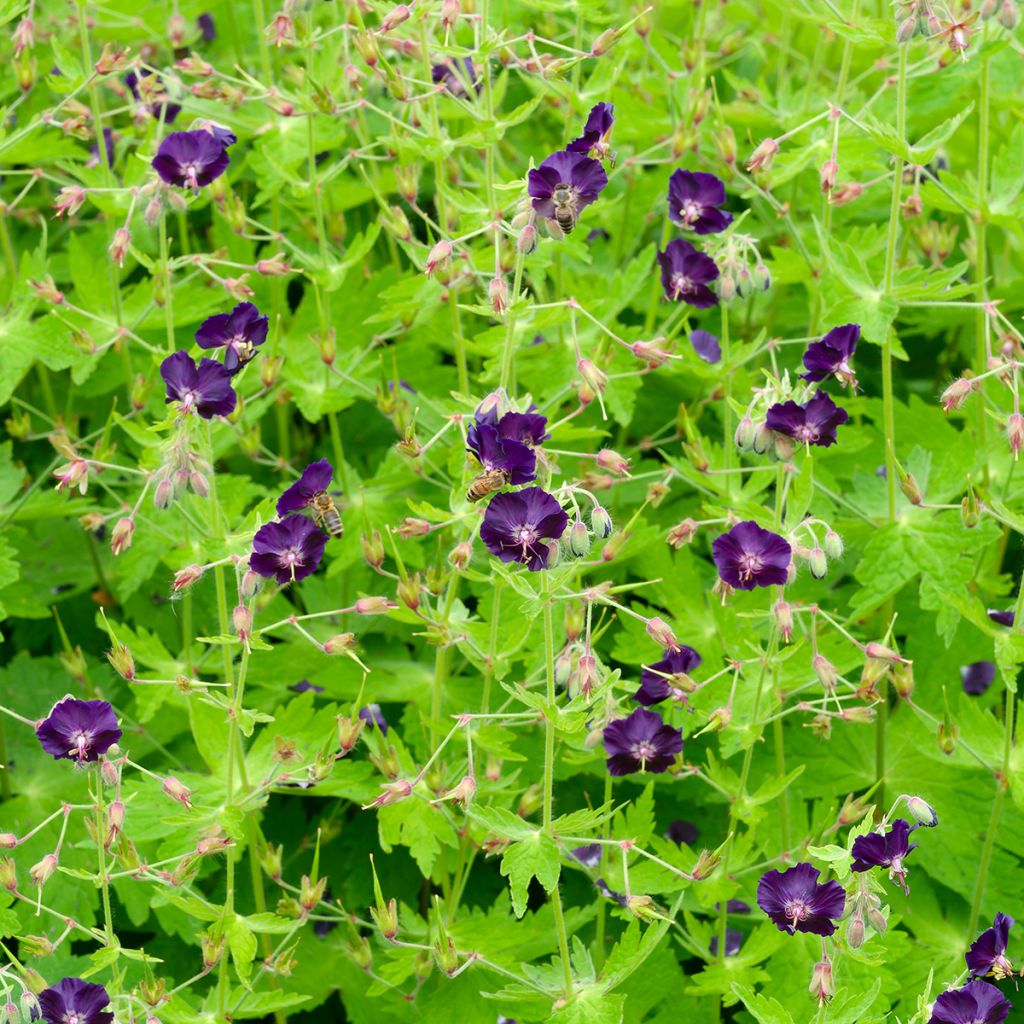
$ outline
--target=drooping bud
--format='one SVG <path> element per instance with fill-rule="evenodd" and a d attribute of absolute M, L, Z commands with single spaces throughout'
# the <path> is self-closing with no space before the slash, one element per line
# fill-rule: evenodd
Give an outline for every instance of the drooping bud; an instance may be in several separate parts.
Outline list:
<path fill-rule="evenodd" d="M 595 505 L 592 510 L 590 515 L 591 527 L 595 535 L 599 539 L 606 539 L 613 533 L 613 524 L 611 516 L 607 510 L 603 506 Z"/>
<path fill-rule="evenodd" d="M 600 449 L 596 456 L 596 462 L 599 467 L 606 470 L 616 476 L 628 476 L 630 468 L 629 461 L 616 452 L 610 449 Z"/>
<path fill-rule="evenodd" d="M 180 803 L 189 810 L 192 808 L 191 799 L 192 791 L 177 779 L 173 776 L 169 776 L 163 780 L 162 787 L 164 794 Z"/>
<path fill-rule="evenodd" d="M 374 615 L 387 614 L 389 610 L 398 606 L 383 596 L 370 596 L 372 597 L 360 598 L 355 602 L 354 609 L 357 614 L 366 615 Z"/>
<path fill-rule="evenodd" d="M 502 316 L 507 312 L 509 305 L 509 294 L 508 287 L 503 277 L 499 276 L 495 276 L 490 282 L 488 288 L 488 295 L 490 306 L 497 316 Z"/>
<path fill-rule="evenodd" d="M 817 579 L 822 579 L 827 575 L 828 567 L 828 562 L 824 551 L 816 545 L 809 553 L 807 560 L 808 566 L 812 575 Z"/>
<path fill-rule="evenodd" d="M 824 1002 L 830 999 L 835 993 L 832 964 L 828 959 L 815 963 L 809 988 L 809 992 L 820 1002 Z"/>
<path fill-rule="evenodd" d="M 253 621 L 251 612 L 247 606 L 243 604 L 237 604 L 232 611 L 232 622 L 235 633 L 243 644 L 247 642 L 251 636 Z"/>
<path fill-rule="evenodd" d="M 791 607 L 788 602 L 780 599 L 775 604 L 773 610 L 776 626 L 784 643 L 789 643 L 792 637 L 793 623 L 794 621 Z"/>
<path fill-rule="evenodd" d="M 856 914 L 851 919 L 847 927 L 846 937 L 848 945 L 854 949 L 860 948 L 863 944 L 865 939 L 865 925 L 862 916 Z"/>
<path fill-rule="evenodd" d="M 972 392 L 974 385 L 970 379 L 962 377 L 953 381 L 945 390 L 940 399 L 943 409 L 947 413 L 960 409 Z"/>
<path fill-rule="evenodd" d="M 775 156 L 779 151 L 779 144 L 771 137 L 761 142 L 756 148 L 747 163 L 747 171 L 752 172 L 770 167 Z"/>
<path fill-rule="evenodd" d="M 452 253 L 452 246 L 448 241 L 442 240 L 434 245 L 429 254 L 424 268 L 424 272 L 428 277 L 432 275 L 438 267 L 443 268 L 447 263 Z"/>
<path fill-rule="evenodd" d="M 838 676 L 835 666 L 826 658 L 820 654 L 816 654 L 812 661 L 812 668 L 826 692 L 830 694 L 835 692 Z"/>
<path fill-rule="evenodd" d="M 916 822 L 925 827 L 934 827 L 938 825 L 938 817 L 932 806 L 919 796 L 913 795 L 905 798 L 906 806 L 909 814 Z"/>
<path fill-rule="evenodd" d="M 58 859 L 56 855 L 52 853 L 44 856 L 41 860 L 31 867 L 29 873 L 33 883 L 41 889 L 52 876 L 58 865 Z"/>
<path fill-rule="evenodd" d="M 577 557 L 584 557 L 589 553 L 591 542 L 590 534 L 586 526 L 581 520 L 577 519 L 572 525 L 569 530 L 569 547 L 573 555 Z"/>
<path fill-rule="evenodd" d="M 584 382 L 596 393 L 603 393 L 607 384 L 608 379 L 606 374 L 595 365 L 591 360 L 584 358 L 578 361 L 577 365 L 577 369 Z"/>

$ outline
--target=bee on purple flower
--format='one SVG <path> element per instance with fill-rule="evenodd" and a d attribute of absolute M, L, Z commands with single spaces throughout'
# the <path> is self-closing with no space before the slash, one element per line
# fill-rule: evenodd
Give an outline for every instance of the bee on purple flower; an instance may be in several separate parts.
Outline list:
<path fill-rule="evenodd" d="M 252 302 L 241 302 L 231 312 L 212 315 L 202 322 L 195 334 L 195 340 L 200 347 L 207 350 L 218 348 L 225 348 L 224 367 L 233 373 L 237 372 L 256 355 L 256 348 L 266 341 L 269 325 L 268 316 L 260 314 L 258 309 Z"/>
<path fill-rule="evenodd" d="M 582 154 L 565 150 L 552 154 L 528 174 L 528 192 L 532 199 L 532 206 L 538 215 L 556 223 L 563 233 L 568 234 L 573 230 L 583 209 L 594 202 L 608 183 L 607 175 L 600 162 Z"/>
<path fill-rule="evenodd" d="M 832 329 L 818 341 L 810 344 L 803 355 L 803 364 L 806 370 L 800 377 L 810 382 L 821 382 L 831 377 L 854 388 L 858 385 L 850 363 L 860 337 L 860 326 L 856 324 L 847 324 Z"/>

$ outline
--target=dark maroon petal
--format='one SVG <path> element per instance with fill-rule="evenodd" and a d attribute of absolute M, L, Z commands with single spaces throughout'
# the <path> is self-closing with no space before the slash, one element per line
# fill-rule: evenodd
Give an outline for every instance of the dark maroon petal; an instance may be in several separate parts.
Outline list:
<path fill-rule="evenodd" d="M 213 41 L 216 37 L 216 32 L 214 20 L 211 14 L 204 12 L 199 15 L 197 19 L 197 23 L 204 41 L 209 42 Z"/>
<path fill-rule="evenodd" d="M 122 732 L 118 724 L 116 715 L 108 702 L 100 700 L 81 700 L 71 697 L 67 697 L 54 705 L 46 719 L 37 726 L 36 733 L 44 750 L 56 759 L 64 758 L 92 762 L 122 738 Z"/>
<path fill-rule="evenodd" d="M 519 441 L 525 444 L 538 445 L 549 439 L 551 435 L 546 430 L 547 418 L 541 414 L 528 412 L 524 413 L 511 412 L 504 415 L 497 424 L 498 432 L 504 437 Z"/>
<path fill-rule="evenodd" d="M 166 386 L 166 402 L 179 400 L 185 392 L 196 388 L 198 384 L 198 372 L 194 362 L 186 351 L 177 351 L 163 360 L 159 369 Z"/>
<path fill-rule="evenodd" d="M 249 559 L 250 568 L 259 574 L 268 577 L 274 575 L 279 583 L 284 584 L 307 577 L 315 571 L 323 555 L 328 537 L 312 521 L 302 515 L 290 515 L 279 521 L 266 524 L 258 530 L 253 540 L 253 553 Z"/>
<path fill-rule="evenodd" d="M 931 1024 L 1003 1024 L 1013 1006 L 995 985 L 982 981 L 972 981 L 960 989 L 945 992 L 938 996 L 932 1008 Z"/>
<path fill-rule="evenodd" d="M 718 338 L 709 332 L 696 328 L 690 335 L 690 340 L 696 354 L 704 361 L 713 364 L 719 362 L 722 354 Z"/>
<path fill-rule="evenodd" d="M 693 227 L 694 232 L 698 235 L 705 235 L 718 233 L 726 229 L 733 220 L 732 213 L 710 208 L 705 210 L 703 214 Z"/>
<path fill-rule="evenodd" d="M 202 322 L 195 334 L 195 340 L 202 349 L 210 349 L 224 346 L 228 341 L 231 313 L 221 313 L 212 315 Z"/>
<path fill-rule="evenodd" d="M 594 843 L 580 846 L 570 850 L 570 855 L 585 867 L 594 868 L 600 865 L 601 857 L 601 852 L 602 848 L 600 844 Z"/>
<path fill-rule="evenodd" d="M 990 619 L 998 624 L 1009 627 L 1013 627 L 1015 616 L 1014 610 L 1000 610 L 988 609 L 987 614 Z"/>

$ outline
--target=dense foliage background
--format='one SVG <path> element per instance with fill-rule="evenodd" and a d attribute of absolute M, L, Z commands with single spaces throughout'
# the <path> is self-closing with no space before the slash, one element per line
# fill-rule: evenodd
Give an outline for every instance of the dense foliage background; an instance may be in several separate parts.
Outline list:
<path fill-rule="evenodd" d="M 985 612 L 1021 610 L 1021 485 L 1017 470 L 1024 149 L 1018 0 L 969 4 L 659 0 L 646 10 L 615 0 L 423 0 L 405 7 L 365 0 L 74 4 L 3 0 L 0 387 L 7 436 L 0 447 L 0 704 L 0 845 L 0 986 L 14 1003 L 69 976 L 103 983 L 118 1021 L 496 1021 L 928 1021 L 937 994 L 964 979 L 963 951 L 997 913 L 1023 910 L 1024 771 L 1011 733 L 1024 634 Z M 556 566 L 536 572 L 491 557 L 466 490 L 479 471 L 464 442 L 478 405 L 499 388 L 502 410 L 537 405 L 551 433 L 538 458 L 538 479 L 583 524 Z M 856 388 L 821 384 L 849 414 L 835 445 L 741 452 L 733 432 L 796 387 L 806 344 L 845 323 L 860 324 Z M 313 575 L 285 586 L 245 573 L 254 535 L 307 464 L 328 458 L 344 530 Z M 206 420 L 167 403 L 159 366 L 176 349 L 198 356 L 196 329 L 245 300 L 270 319 L 267 340 L 235 379 L 235 411 Z M 873 902 L 873 926 L 851 942 L 849 915 L 827 944 L 835 997 L 807 993 L 823 940 L 777 929 L 754 903 L 760 875 L 800 860 Z M 659 622 L 703 657 L 682 695 L 656 709 L 685 739 L 670 771 L 611 778 L 601 730 L 632 711 L 640 674 L 670 646 Z M 592 106 L 614 104 L 605 187 L 568 236 L 529 218 L 526 172 L 580 135 Z M 710 545 L 736 521 L 753 519 L 792 541 L 799 571 L 789 586 L 722 593 Z M 848 848 L 904 795 L 921 797 L 939 816 L 907 860 L 909 896 L 882 871 L 851 875 Z M 46 754 L 33 728 L 64 695 L 111 702 L 124 735 L 99 766 Z M 163 183 L 151 165 L 163 138 L 211 121 L 235 134 L 227 171 L 196 190 Z M 669 220 L 668 176 L 678 168 L 718 175 L 734 222 L 723 232 L 699 237 Z M 665 298 L 656 252 L 684 236 L 716 261 L 718 306 L 703 310 Z M 722 357 L 710 363 L 691 343 L 695 328 L 717 336 Z M 960 668 L 980 662 L 991 685 L 967 694 Z M 818 655 L 835 666 L 835 688 L 824 687 Z"/>

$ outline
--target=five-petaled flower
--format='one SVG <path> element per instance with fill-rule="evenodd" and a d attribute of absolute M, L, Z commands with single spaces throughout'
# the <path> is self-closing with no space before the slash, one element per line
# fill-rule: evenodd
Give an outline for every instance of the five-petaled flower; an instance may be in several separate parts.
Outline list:
<path fill-rule="evenodd" d="M 46 1024 L 112 1024 L 115 1016 L 112 1012 L 103 1010 L 111 1003 L 104 986 L 74 978 L 64 978 L 55 985 L 41 992 L 38 997 L 39 1009 Z"/>
<path fill-rule="evenodd" d="M 718 209 L 726 200 L 725 185 L 714 174 L 677 169 L 669 179 L 668 202 L 670 219 L 699 235 L 705 235 L 724 231 L 732 221 L 732 214 Z"/>
<path fill-rule="evenodd" d="M 507 474 L 509 482 L 516 485 L 533 481 L 536 476 L 536 454 L 530 446 L 517 438 L 515 426 L 511 423 L 509 433 L 503 432 L 502 426 L 512 413 L 505 415 L 498 424 L 480 416 L 467 429 L 467 448 L 477 459 L 485 471 L 500 470 Z"/>
<path fill-rule="evenodd" d="M 316 494 L 328 490 L 333 476 L 333 468 L 330 462 L 325 458 L 309 464 L 305 467 L 299 479 L 289 486 L 278 499 L 276 506 L 277 515 L 281 516 L 300 511 L 308 507 Z"/>
<path fill-rule="evenodd" d="M 856 387 L 856 378 L 850 362 L 857 346 L 861 329 L 858 324 L 847 324 L 832 329 L 818 341 L 809 344 L 803 356 L 803 362 L 806 372 L 801 374 L 802 379 L 812 382 L 821 382 L 833 376 L 842 383 Z"/>
<path fill-rule="evenodd" d="M 116 715 L 108 702 L 101 700 L 82 700 L 68 696 L 53 705 L 47 717 L 36 726 L 36 733 L 42 748 L 56 759 L 71 759 L 79 763 L 94 762 L 122 737 Z"/>
<path fill-rule="evenodd" d="M 276 577 L 277 583 L 284 584 L 300 580 L 312 574 L 320 564 L 328 538 L 311 520 L 302 515 L 290 515 L 279 521 L 265 524 L 256 533 L 253 539 L 253 551 L 249 559 L 249 567 L 263 577 Z"/>
<path fill-rule="evenodd" d="M 718 305 L 718 297 L 707 285 L 719 277 L 719 269 L 711 258 L 698 250 L 686 240 L 676 239 L 667 244 L 665 251 L 658 251 L 657 257 L 661 270 L 661 278 L 666 298 L 672 301 L 683 301 L 697 308 L 708 308 Z"/>
<path fill-rule="evenodd" d="M 857 873 L 867 871 L 874 867 L 888 867 L 890 879 L 897 881 L 905 893 L 909 893 L 906 881 L 906 871 L 902 863 L 907 856 L 918 844 L 909 842 L 911 827 L 905 819 L 897 819 L 892 822 L 888 832 L 884 835 L 874 832 L 857 837 L 852 846 L 853 861 L 850 868 Z"/>
<path fill-rule="evenodd" d="M 685 701 L 692 687 L 688 685 L 687 676 L 701 664 L 701 656 L 689 646 L 683 645 L 676 648 L 668 650 L 662 659 L 642 669 L 640 686 L 634 695 L 634 700 L 645 706 L 651 706 L 671 697 L 676 700 Z"/>
<path fill-rule="evenodd" d="M 807 403 L 800 404 L 792 400 L 772 405 L 767 412 L 765 423 L 768 429 L 795 439 L 802 444 L 828 447 L 836 442 L 836 429 L 848 421 L 848 414 L 845 409 L 837 406 L 826 392 L 819 389 Z"/>
<path fill-rule="evenodd" d="M 972 975 L 978 977 L 990 974 L 997 978 L 1006 978 L 1014 973 L 1013 965 L 1006 956 L 1009 931 L 1015 920 L 1008 915 L 998 912 L 995 916 L 993 926 L 985 931 L 974 941 L 965 955 L 966 964 Z"/>
<path fill-rule="evenodd" d="M 195 339 L 200 348 L 206 349 L 225 348 L 224 367 L 234 374 L 255 356 L 257 347 L 266 341 L 269 323 L 267 315 L 261 315 L 257 307 L 251 302 L 241 302 L 231 312 L 212 315 L 204 320 L 196 332 Z"/>
<path fill-rule="evenodd" d="M 990 983 L 976 980 L 969 983 L 961 988 L 944 992 L 938 997 L 933 1005 L 929 1024 L 1003 1024 L 1013 1006 L 1003 995 L 999 988 Z"/>
<path fill-rule="evenodd" d="M 568 516 L 554 497 L 541 488 L 531 487 L 520 491 L 498 494 L 488 504 L 480 531 L 481 538 L 489 550 L 503 562 L 521 562 L 531 571 L 538 571 L 547 567 L 553 556 L 552 548 L 565 531 L 568 524 Z"/>
<path fill-rule="evenodd" d="M 177 351 L 162 362 L 160 372 L 166 386 L 166 403 L 177 401 L 182 403 L 182 413 L 187 414 L 194 409 L 201 418 L 208 419 L 218 415 L 227 416 L 234 410 L 238 398 L 231 386 L 232 373 L 217 360 L 202 358 L 198 366 L 186 351 Z"/>
<path fill-rule="evenodd" d="M 785 871 L 771 870 L 761 877 L 757 891 L 757 904 L 776 925 L 780 931 L 813 933 L 822 936 L 831 936 L 837 928 L 835 922 L 843 915 L 846 893 L 837 881 L 818 883 L 820 871 L 808 863 L 800 863 Z"/>
<path fill-rule="evenodd" d="M 626 718 L 613 721 L 604 728 L 603 736 L 609 773 L 614 776 L 622 776 L 638 772 L 663 773 L 669 768 L 683 748 L 681 731 L 665 724 L 659 714 L 639 707 Z"/>
<path fill-rule="evenodd" d="M 569 152 L 584 154 L 596 159 L 604 159 L 609 153 L 608 142 L 614 123 L 614 109 L 612 103 L 598 102 L 590 111 L 582 135 L 574 140 L 566 147 Z"/>
<path fill-rule="evenodd" d="M 784 585 L 788 579 L 788 568 L 791 561 L 792 551 L 790 544 L 782 537 L 761 527 L 755 521 L 749 520 L 738 523 L 712 542 L 713 558 L 722 581 L 735 589 L 752 590 L 757 586 Z"/>
<path fill-rule="evenodd" d="M 557 209 L 567 209 L 571 214 L 571 224 L 575 221 L 581 211 L 596 200 L 608 183 L 607 175 L 600 162 L 580 153 L 559 151 L 552 154 L 528 174 L 528 192 L 531 197 L 534 210 L 542 217 L 555 220 Z"/>
<path fill-rule="evenodd" d="M 230 163 L 224 139 L 209 131 L 202 129 L 171 133 L 161 143 L 152 163 L 159 175 L 167 184 L 190 188 L 197 193 L 200 187 L 207 185 L 223 173 Z"/>

